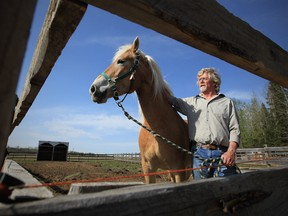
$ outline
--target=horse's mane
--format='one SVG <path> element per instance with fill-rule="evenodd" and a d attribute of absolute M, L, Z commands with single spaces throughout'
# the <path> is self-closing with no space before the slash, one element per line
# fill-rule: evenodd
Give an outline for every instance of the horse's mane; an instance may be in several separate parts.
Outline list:
<path fill-rule="evenodd" d="M 152 79 L 154 86 L 154 97 L 161 98 L 165 95 L 173 95 L 173 94 L 169 86 L 165 80 L 164 79 L 159 67 L 155 61 L 151 56 L 147 55 L 143 52 L 140 50 L 138 50 L 141 56 L 147 59 L 150 69 L 152 72 Z M 119 47 L 118 51 L 115 54 L 113 58 L 113 62 L 114 61 L 117 59 L 129 49 L 131 48 L 131 45 L 124 45 L 120 47 Z M 141 64 L 141 61 L 138 63 Z"/>

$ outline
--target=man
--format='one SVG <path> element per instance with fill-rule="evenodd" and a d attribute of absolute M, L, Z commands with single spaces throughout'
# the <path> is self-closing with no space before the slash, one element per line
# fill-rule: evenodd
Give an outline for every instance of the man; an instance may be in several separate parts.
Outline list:
<path fill-rule="evenodd" d="M 221 79 L 215 68 L 203 68 L 198 73 L 198 78 L 197 83 L 200 90 L 200 94 L 194 97 L 184 98 L 179 98 L 171 97 L 168 102 L 178 111 L 188 117 L 189 135 L 192 145 L 193 157 L 194 179 L 208 178 L 215 176 L 227 176 L 237 174 L 235 164 L 236 150 L 240 142 L 240 129 L 237 114 L 232 100 L 219 93 L 220 89 Z"/>

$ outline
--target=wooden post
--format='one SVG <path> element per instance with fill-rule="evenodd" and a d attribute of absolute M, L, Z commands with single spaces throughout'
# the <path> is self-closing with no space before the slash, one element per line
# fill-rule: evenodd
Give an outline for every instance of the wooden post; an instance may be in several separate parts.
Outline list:
<path fill-rule="evenodd" d="M 0 14 L 1 18 L 0 27 L 1 31 L 0 38 L 0 78 L 1 82 L 0 89 L 0 170 L 1 170 L 4 162 L 7 143 L 11 128 L 11 123 L 13 116 L 14 109 L 16 101 L 16 89 L 24 55 L 26 48 L 36 3 L 35 0 L 24 1 L 22 0 L 11 0 L 7 1 L 0 1 Z"/>
<path fill-rule="evenodd" d="M 86 11 L 87 4 L 79 1 L 51 0 L 47 14 L 41 31 L 38 40 L 26 79 L 25 86 L 16 108 L 12 126 L 12 130 L 20 123 L 33 103 L 36 97 L 50 73 L 56 61 L 60 55 L 66 44 L 78 25 Z"/>

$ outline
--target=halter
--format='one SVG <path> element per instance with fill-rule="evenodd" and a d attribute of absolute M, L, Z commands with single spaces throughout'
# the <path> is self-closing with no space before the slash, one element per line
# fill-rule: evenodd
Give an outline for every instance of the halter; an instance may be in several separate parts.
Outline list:
<path fill-rule="evenodd" d="M 101 74 L 108 82 L 111 87 L 111 88 L 113 92 L 113 97 L 115 101 L 119 100 L 119 95 L 117 91 L 116 84 L 119 81 L 129 76 L 130 74 L 130 86 L 128 91 L 122 100 L 122 103 L 126 97 L 130 92 L 131 88 L 133 84 L 134 79 L 134 75 L 139 64 L 139 60 L 140 54 L 139 52 L 135 52 L 136 56 L 135 56 L 133 64 L 131 68 L 118 77 L 114 79 L 113 79 L 110 77 L 104 72 L 101 73 Z"/>

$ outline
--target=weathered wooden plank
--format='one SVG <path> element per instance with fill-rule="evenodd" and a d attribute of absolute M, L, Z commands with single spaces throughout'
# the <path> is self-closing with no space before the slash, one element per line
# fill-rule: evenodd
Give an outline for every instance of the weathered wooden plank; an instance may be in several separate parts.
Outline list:
<path fill-rule="evenodd" d="M 40 34 L 38 40 L 26 79 L 25 85 L 23 91 L 16 108 L 13 122 L 12 129 L 20 123 L 28 111 L 45 81 L 49 75 L 56 61 L 60 55 L 66 44 L 78 25 L 86 11 L 87 4 L 76 0 L 69 1 L 61 0 L 51 0 L 49 8 Z"/>
<path fill-rule="evenodd" d="M 224 211 L 236 211 L 236 215 L 288 215 L 288 210 L 287 206 L 288 202 L 288 168 L 281 168 L 254 172 L 223 178 L 217 178 L 177 184 L 160 184 L 130 187 L 125 189 L 118 189 L 102 192 L 89 194 L 62 196 L 34 202 L 30 202 L 8 205 L 0 208 L 1 215 L 69 215 L 104 215 L 108 216 L 139 215 L 165 215 L 169 216 L 182 215 L 224 215 Z"/>
<path fill-rule="evenodd" d="M 0 171 L 3 166 L 7 142 L 10 132 L 11 122 L 13 117 L 13 113 L 16 102 L 16 88 L 28 39 L 36 2 L 35 0 L 25 2 L 21 0 L 11 0 L 7 1 L 0 1 L 0 27 L 1 31 L 0 38 L 0 78 L 1 82 L 0 89 Z"/>
<path fill-rule="evenodd" d="M 230 13 L 215 0 L 195 0 L 191 1 L 185 0 L 82 0 L 90 4 L 103 9 L 146 27 L 210 54 L 257 75 L 288 88 L 288 53 L 268 38 L 237 17 Z"/>

